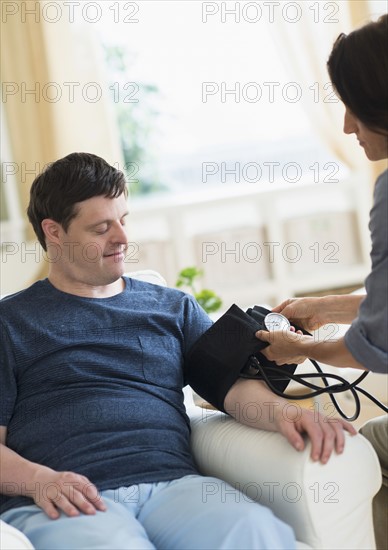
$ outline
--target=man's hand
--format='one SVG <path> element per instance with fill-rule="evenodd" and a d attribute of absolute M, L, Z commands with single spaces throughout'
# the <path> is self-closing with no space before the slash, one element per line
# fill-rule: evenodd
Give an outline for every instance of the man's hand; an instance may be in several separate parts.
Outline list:
<path fill-rule="evenodd" d="M 338 453 L 342 453 L 344 448 L 345 438 L 344 430 L 349 432 L 352 435 L 356 435 L 357 432 L 351 424 L 339 418 L 329 418 L 315 411 L 296 406 L 295 418 L 290 418 L 290 414 L 289 407 L 287 407 L 287 417 L 279 409 L 276 420 L 278 431 L 283 434 L 294 448 L 299 451 L 303 450 L 305 445 L 302 435 L 303 433 L 307 434 L 311 442 L 311 458 L 315 461 L 319 461 L 324 464 L 329 460 L 331 454 L 334 450 Z"/>
<path fill-rule="evenodd" d="M 98 493 L 96 486 L 89 481 L 85 476 L 71 472 L 57 472 L 49 468 L 39 465 L 31 481 L 31 487 L 34 489 L 28 495 L 34 494 L 33 498 L 36 504 L 52 519 L 57 519 L 61 511 L 70 517 L 77 516 L 81 513 L 92 515 L 98 511 L 105 511 L 106 507 Z M 26 488 L 28 492 L 28 486 Z"/>
<path fill-rule="evenodd" d="M 11 496 L 21 495 L 30 497 L 52 519 L 57 519 L 62 512 L 69 516 L 77 516 L 81 513 L 88 514 L 94 514 L 98 511 L 105 511 L 106 507 L 98 493 L 97 487 L 84 476 L 73 472 L 57 472 L 50 468 L 28 460 L 23 457 L 5 445 L 7 429 L 1 425 L 0 430 L 0 460 L 1 464 L 0 475 L 0 489 L 1 493 Z"/>
<path fill-rule="evenodd" d="M 296 450 L 300 451 L 304 449 L 305 444 L 302 435 L 306 434 L 312 442 L 311 457 L 314 461 L 327 462 L 333 451 L 339 453 L 343 452 L 345 441 L 344 430 L 355 436 L 357 432 L 351 424 L 339 418 L 330 418 L 308 409 L 303 408 L 297 405 L 290 407 L 290 402 L 275 395 L 262 381 L 256 380 L 238 379 L 226 395 L 224 403 L 225 411 L 241 423 L 254 428 L 280 432 Z M 244 413 L 246 406 L 252 407 L 256 405 L 260 414 L 251 416 Z M 293 418 L 291 409 L 296 410 Z"/>

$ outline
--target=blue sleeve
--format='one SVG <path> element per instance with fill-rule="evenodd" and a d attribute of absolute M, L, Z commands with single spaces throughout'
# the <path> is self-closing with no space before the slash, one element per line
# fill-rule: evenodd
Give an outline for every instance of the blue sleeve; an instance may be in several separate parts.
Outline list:
<path fill-rule="evenodd" d="M 354 358 L 368 370 L 379 373 L 388 373 L 388 170 L 380 176 L 376 183 L 373 206 L 370 218 L 370 227 L 372 243 L 371 259 L 372 263 L 372 269 L 365 282 L 366 296 L 360 306 L 358 317 L 354 321 L 345 335 L 345 343 Z"/>
<path fill-rule="evenodd" d="M 184 336 L 184 355 L 185 357 L 193 345 L 208 328 L 212 325 L 212 321 L 204 310 L 192 296 L 186 295 L 187 301 L 185 305 L 184 324 L 183 330 Z"/>

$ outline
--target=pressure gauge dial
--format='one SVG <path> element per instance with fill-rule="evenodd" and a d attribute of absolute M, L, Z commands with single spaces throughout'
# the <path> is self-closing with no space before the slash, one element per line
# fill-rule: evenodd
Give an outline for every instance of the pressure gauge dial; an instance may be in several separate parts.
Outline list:
<path fill-rule="evenodd" d="M 288 330 L 291 326 L 289 321 L 286 317 L 279 313 L 270 312 L 272 313 L 267 314 L 264 319 L 264 323 L 268 331 L 276 330 L 277 331 Z"/>

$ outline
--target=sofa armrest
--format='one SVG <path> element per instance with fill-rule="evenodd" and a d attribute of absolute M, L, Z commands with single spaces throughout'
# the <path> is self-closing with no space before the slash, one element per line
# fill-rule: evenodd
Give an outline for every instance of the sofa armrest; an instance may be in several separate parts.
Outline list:
<path fill-rule="evenodd" d="M 317 549 L 375 549 L 372 515 L 372 498 L 381 485 L 381 475 L 377 456 L 368 441 L 360 435 L 347 437 L 344 454 L 334 454 L 325 466 L 310 459 L 310 445 L 308 441 L 304 451 L 296 452 L 281 434 L 259 430 L 241 425 L 232 418 L 220 412 L 192 407 L 188 411 L 191 420 L 192 432 L 191 442 L 193 455 L 202 474 L 220 478 L 233 485 L 255 500 L 271 508 L 275 514 L 293 527 L 297 540 Z"/>
<path fill-rule="evenodd" d="M 32 545 L 24 534 L 10 525 L 1 520 L 0 521 L 0 546 L 2 550 L 34 550 Z"/>

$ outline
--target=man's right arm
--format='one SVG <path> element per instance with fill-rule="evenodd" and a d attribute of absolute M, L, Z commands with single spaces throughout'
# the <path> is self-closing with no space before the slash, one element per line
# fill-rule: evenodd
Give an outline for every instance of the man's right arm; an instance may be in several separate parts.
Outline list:
<path fill-rule="evenodd" d="M 106 507 L 99 495 L 97 489 L 85 476 L 71 472 L 57 472 L 45 466 L 27 460 L 6 446 L 7 427 L 0 425 L 0 492 L 9 496 L 23 495 L 32 498 L 37 505 L 42 508 L 50 518 L 57 519 L 62 511 L 69 516 L 78 516 L 81 512 L 85 514 L 95 514 L 97 510 L 104 511 Z"/>

